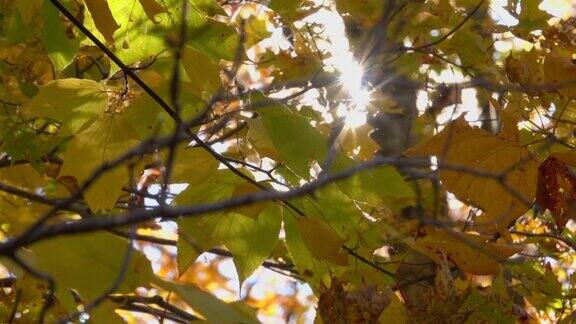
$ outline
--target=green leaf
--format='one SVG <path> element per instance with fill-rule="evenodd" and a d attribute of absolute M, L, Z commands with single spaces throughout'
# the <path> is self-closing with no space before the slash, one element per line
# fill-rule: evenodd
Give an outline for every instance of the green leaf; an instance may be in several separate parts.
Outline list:
<path fill-rule="evenodd" d="M 42 8 L 43 0 L 21 0 L 16 2 L 16 6 L 22 20 L 25 25 L 29 25 L 32 20 L 41 9 Z"/>
<path fill-rule="evenodd" d="M 271 205 L 262 212 L 257 219 L 234 213 L 206 216 L 199 218 L 184 218 L 178 221 L 179 228 L 178 259 L 181 271 L 182 272 L 192 263 L 196 260 L 200 252 L 216 246 L 224 244 L 234 255 L 233 261 L 237 269 L 240 285 L 266 260 L 275 246 L 278 240 L 282 217 L 278 206 Z M 195 246 L 201 250 L 196 250 Z"/>
<path fill-rule="evenodd" d="M 515 30 L 519 31 L 521 34 L 530 32 L 531 31 L 539 29 L 547 28 L 548 26 L 547 22 L 552 16 L 545 11 L 540 9 L 539 7 L 542 2 L 541 0 L 521 0 L 521 8 L 519 18 L 518 16 L 519 23 L 516 27 Z"/>
<path fill-rule="evenodd" d="M 241 281 L 245 280 L 269 255 L 276 244 L 281 223 L 281 216 L 279 207 L 273 204 L 260 203 L 247 206 L 200 217 L 183 218 L 177 221 L 179 230 L 178 251 L 178 267 L 182 274 L 196 259 L 203 252 L 219 245 L 226 245 L 234 255 L 234 261 Z M 246 182 L 228 171 L 220 171 L 205 183 L 192 186 L 175 199 L 178 204 L 199 204 L 220 201 L 231 197 L 247 194 L 245 190 Z"/>
<path fill-rule="evenodd" d="M 138 136 L 123 116 L 115 113 L 106 113 L 93 122 L 90 126 L 74 136 L 63 156 L 63 164 L 59 175 L 73 175 L 80 184 L 92 174 L 95 169 L 103 163 L 112 160 L 121 154 L 139 144 Z M 113 208 L 122 188 L 128 181 L 129 173 L 126 166 L 119 166 L 103 174 L 85 193 L 85 197 L 88 204 L 93 211 L 104 210 Z"/>
<path fill-rule="evenodd" d="M 205 25 L 199 28 L 194 28 L 190 33 L 187 42 L 197 49 L 203 52 L 215 60 L 222 59 L 232 61 L 235 59 L 238 46 L 241 46 L 239 39 L 239 34 L 233 26 L 218 21 L 208 20 Z"/>
<path fill-rule="evenodd" d="M 142 93 L 130 102 L 124 113 L 126 118 L 141 139 L 153 136 L 169 134 L 173 132 L 175 127 L 175 121 L 158 105 L 159 104 L 146 93 Z M 186 120 L 191 119 L 205 108 L 205 104 L 200 98 L 200 92 L 188 82 L 181 82 L 181 90 L 180 99 L 182 103 L 181 108 L 181 119 Z M 170 102 L 170 82 L 166 79 L 151 79 L 144 79 L 157 95 L 158 94 L 165 102 Z"/>
<path fill-rule="evenodd" d="M 267 259 L 277 243 L 282 221 L 282 217 L 279 205 L 271 205 L 261 213 L 256 220 L 245 216 L 233 216 L 233 222 L 230 231 L 226 237 L 224 243 L 230 250 L 234 256 L 233 260 L 238 272 L 240 284 L 245 280 Z"/>
<path fill-rule="evenodd" d="M 337 185 L 330 185 L 317 190 L 314 194 L 314 198 L 306 197 L 295 200 L 294 204 L 302 210 L 306 216 L 304 217 L 296 217 L 296 225 L 301 239 L 313 256 L 319 260 L 325 260 L 332 263 L 342 265 L 347 265 L 347 254 L 341 248 L 347 241 L 355 242 L 358 234 L 358 226 L 365 220 L 360 211 L 356 206 L 354 201 L 341 192 Z"/>
<path fill-rule="evenodd" d="M 113 49 L 115 54 L 127 65 L 131 65 L 135 63 L 150 60 L 163 53 L 168 47 L 165 41 L 166 31 L 170 30 L 176 26 L 177 22 L 170 18 L 170 14 L 179 17 L 178 11 L 180 7 L 181 1 L 177 0 L 167 0 L 163 2 L 171 12 L 162 13 L 158 13 L 154 16 L 157 21 L 152 21 L 148 17 L 144 7 L 136 3 L 137 0 L 130 1 L 109 1 L 108 5 L 114 19 L 120 27 L 112 33 L 108 32 L 110 38 L 113 34 L 113 39 L 105 39 L 111 44 L 115 44 Z M 101 29 L 92 15 L 86 15 L 84 23 L 92 32 Z M 119 69 L 116 65 L 112 65 L 111 70 L 111 74 L 116 73 Z M 92 45 L 91 41 L 86 41 L 85 45 Z"/>
<path fill-rule="evenodd" d="M 253 314 L 246 312 L 245 308 L 240 305 L 226 303 L 217 298 L 213 295 L 193 285 L 185 285 L 158 279 L 154 282 L 162 288 L 175 293 L 191 307 L 205 318 L 208 322 L 215 323 L 229 324 L 246 323 L 259 323 Z"/>
<path fill-rule="evenodd" d="M 215 246 L 223 244 L 223 238 L 218 233 L 225 232 L 229 226 L 229 216 L 221 212 L 200 217 L 188 218 L 183 218 L 177 221 L 179 226 L 178 254 L 177 258 L 179 271 L 182 273 L 192 264 L 201 253 Z M 180 205 L 209 203 L 223 200 L 232 197 L 236 185 L 243 181 L 229 171 L 221 170 L 217 172 L 202 185 L 191 185 L 175 199 L 176 204 Z"/>
<path fill-rule="evenodd" d="M 104 88 L 100 83 L 91 80 L 71 79 L 60 79 L 48 83 L 40 87 L 39 92 L 34 98 L 23 106 L 22 111 L 25 118 L 41 117 L 45 117 L 57 120 L 62 122 L 61 131 L 61 135 L 66 136 L 74 134 L 82 128 L 90 121 L 104 112 L 108 104 L 108 96 Z"/>
<path fill-rule="evenodd" d="M 220 78 L 220 69 L 219 65 L 215 63 L 205 54 L 191 47 L 186 47 L 184 50 L 184 54 L 182 59 L 182 63 L 190 81 L 191 86 L 197 90 L 201 98 L 205 98 L 207 99 L 219 89 L 222 87 L 222 82 Z"/>
<path fill-rule="evenodd" d="M 267 133 L 270 140 L 282 158 L 282 162 L 286 163 L 296 174 L 305 179 L 310 178 L 310 171 L 311 163 L 315 161 L 322 163 L 327 151 L 327 142 L 322 134 L 315 129 L 306 118 L 297 113 L 291 112 L 288 108 L 284 108 L 280 106 L 272 106 L 261 109 L 262 120 Z"/>
<path fill-rule="evenodd" d="M 170 179 L 173 183 L 187 183 L 191 186 L 199 185 L 213 176 L 217 171 L 219 163 L 216 159 L 207 152 L 201 148 L 187 148 L 187 143 L 182 143 L 177 146 L 173 163 Z M 168 151 L 167 149 L 162 151 L 163 159 L 166 162 Z"/>
<path fill-rule="evenodd" d="M 42 14 L 44 21 L 44 25 L 42 31 L 42 44 L 54 66 L 54 69 L 58 72 L 62 71 L 67 66 L 70 64 L 78 52 L 80 43 L 78 39 L 70 39 L 65 36 L 65 26 L 60 18 L 59 11 L 48 1 L 44 1 L 42 8 Z"/>
<path fill-rule="evenodd" d="M 35 263 L 38 268 L 54 277 L 56 281 L 56 295 L 70 312 L 77 311 L 76 303 L 69 289 L 75 289 L 84 301 L 91 301 L 111 287 L 119 275 L 128 246 L 128 241 L 108 233 L 101 232 L 77 235 L 63 236 L 33 244 L 30 248 L 34 254 Z M 153 273 L 148 260 L 136 250 L 132 255 L 131 262 L 128 267 L 124 278 L 116 293 L 129 293 L 139 286 L 146 286 L 153 278 Z M 111 317 L 108 313 L 101 321 L 105 321 Z"/>
<path fill-rule="evenodd" d="M 192 11 L 204 17 L 213 17 L 216 15 L 226 15 L 226 13 L 220 5 L 217 0 L 189 0 L 191 4 Z"/>
<path fill-rule="evenodd" d="M 398 172 L 394 167 L 384 166 L 360 172 L 348 178 L 338 182 L 339 188 L 347 195 L 353 199 L 375 205 L 385 202 L 394 204 L 399 207 L 404 207 L 413 201 L 414 193 L 411 187 Z M 353 160 L 340 154 L 334 164 L 334 172 L 342 171 L 353 166 L 355 164 Z"/>
<path fill-rule="evenodd" d="M 288 22 L 296 20 L 296 12 L 301 6 L 304 1 L 302 0 L 271 0 L 268 7 L 277 13 Z"/>
<path fill-rule="evenodd" d="M 336 3 L 338 11 L 343 14 L 347 14 L 353 18 L 357 22 L 364 26 L 371 26 L 377 22 L 378 18 L 382 15 L 383 7 L 385 2 L 377 0 L 353 1 L 341 0 L 337 0 Z"/>
<path fill-rule="evenodd" d="M 337 268 L 335 265 L 319 259 L 315 257 L 304 242 L 300 232 L 296 218 L 297 216 L 292 215 L 289 210 L 283 208 L 283 214 L 284 227 L 286 238 L 286 247 L 297 269 L 302 276 L 312 287 L 316 288 L 320 286 L 323 278 L 331 273 L 335 273 Z"/>

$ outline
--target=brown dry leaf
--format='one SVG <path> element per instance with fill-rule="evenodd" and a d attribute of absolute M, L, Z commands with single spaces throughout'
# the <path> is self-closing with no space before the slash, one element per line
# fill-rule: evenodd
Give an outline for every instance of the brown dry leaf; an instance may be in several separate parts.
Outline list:
<path fill-rule="evenodd" d="M 341 248 L 345 242 L 329 225 L 315 218 L 309 217 L 297 217 L 296 222 L 298 230 L 306 247 L 314 257 L 320 260 L 324 260 L 336 264 L 346 266 L 348 265 L 348 260 L 347 255 Z"/>
<path fill-rule="evenodd" d="M 433 252 L 441 252 L 451 260 L 464 272 L 479 275 L 488 275 L 497 273 L 500 269 L 500 261 L 505 259 L 521 251 L 522 247 L 518 245 L 512 245 L 508 244 L 487 242 L 488 238 L 484 236 L 465 233 L 448 233 L 441 231 L 436 231 L 426 237 L 420 241 L 421 245 Z"/>
<path fill-rule="evenodd" d="M 563 230 L 566 224 L 569 219 L 576 219 L 576 177 L 573 175 L 565 164 L 555 157 L 551 156 L 540 165 L 539 171 L 536 200 L 542 209 L 548 209 L 552 214 L 559 230 Z"/>
<path fill-rule="evenodd" d="M 469 204 L 477 206 L 483 209 L 486 215 L 483 221 L 502 229 L 526 212 L 529 207 L 525 202 L 533 200 L 536 190 L 537 163 L 532 159 L 528 150 L 518 144 L 516 125 L 511 117 L 502 111 L 503 120 L 502 132 L 496 137 L 479 128 L 472 128 L 462 117 L 452 122 L 442 131 L 427 141 L 404 152 L 408 156 L 437 156 L 439 162 L 464 168 L 460 171 L 452 171 L 440 168 L 440 178 L 445 189 L 455 194 L 457 198 Z M 475 171 L 493 174 L 500 174 L 505 171 L 509 171 L 503 181 L 508 186 L 508 190 L 496 179 L 480 174 L 474 174 Z M 517 195 L 523 196 L 524 203 Z"/>
<path fill-rule="evenodd" d="M 85 3 L 94 21 L 95 26 L 105 39 L 107 43 L 114 44 L 114 32 L 120 28 L 113 16 L 111 11 L 106 0 L 85 0 Z"/>
<path fill-rule="evenodd" d="M 383 310 L 391 302 L 391 291 L 387 292 L 379 292 L 374 285 L 361 287 L 351 291 L 346 291 L 341 282 L 333 278 L 330 288 L 320 295 L 318 303 L 318 311 L 324 323 L 376 323 Z"/>

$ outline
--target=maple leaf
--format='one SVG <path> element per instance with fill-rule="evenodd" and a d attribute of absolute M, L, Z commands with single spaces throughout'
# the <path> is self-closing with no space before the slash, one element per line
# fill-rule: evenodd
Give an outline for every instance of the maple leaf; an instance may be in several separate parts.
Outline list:
<path fill-rule="evenodd" d="M 455 194 L 458 199 L 479 207 L 483 209 L 487 215 L 481 219 L 483 223 L 494 224 L 497 228 L 504 229 L 513 221 L 528 210 L 527 201 L 532 201 L 535 195 L 536 185 L 537 165 L 526 148 L 522 147 L 518 141 L 518 131 L 512 118 L 502 113 L 503 126 L 501 132 L 495 136 L 482 129 L 471 127 L 462 117 L 450 123 L 438 134 L 419 145 L 406 151 L 407 156 L 437 156 L 439 162 L 463 168 L 457 171 L 440 168 L 440 178 L 445 189 Z M 494 178 L 475 172 L 485 172 L 495 175 L 503 175 L 501 182 Z"/>
<path fill-rule="evenodd" d="M 250 1 L 190 0 L 8 0 L 0 2 L 0 284 L 3 289 L 0 317 L 5 322 L 71 322 L 88 320 L 100 323 L 141 322 L 143 315 L 180 323 L 202 320 L 216 323 L 307 322 L 317 299 L 317 322 L 351 323 L 402 322 L 460 322 L 572 321 L 576 308 L 567 301 L 574 293 L 573 230 L 566 222 L 576 218 L 575 90 L 574 18 L 549 20 L 565 1 L 512 0 L 503 8 L 519 21 L 511 26 L 490 14 L 487 0 L 394 1 L 368 0 L 284 0 Z M 483 107 L 475 129 L 462 118 L 442 122 L 448 109 L 472 111 L 471 96 Z M 438 170 L 412 170 L 412 160 L 396 157 L 411 144 L 406 156 L 436 157 Z M 347 113 L 365 114 L 368 124 L 340 126 Z M 526 213 L 534 201 L 554 217 L 556 227 L 536 213 Z M 522 48 L 502 49 L 511 36 L 527 40 Z M 422 107 L 423 92 L 428 92 L 429 108 Z M 261 267 L 277 272 L 272 278 Z"/>

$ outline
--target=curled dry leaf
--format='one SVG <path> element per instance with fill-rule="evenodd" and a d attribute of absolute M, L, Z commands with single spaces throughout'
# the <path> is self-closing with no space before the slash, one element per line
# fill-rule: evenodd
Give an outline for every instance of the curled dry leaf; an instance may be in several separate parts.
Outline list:
<path fill-rule="evenodd" d="M 564 163 L 555 157 L 551 156 L 542 163 L 539 168 L 539 174 L 538 179 L 536 201 L 543 210 L 548 209 L 552 214 L 559 230 L 563 230 L 566 224 L 569 219 L 576 219 L 576 178 Z"/>

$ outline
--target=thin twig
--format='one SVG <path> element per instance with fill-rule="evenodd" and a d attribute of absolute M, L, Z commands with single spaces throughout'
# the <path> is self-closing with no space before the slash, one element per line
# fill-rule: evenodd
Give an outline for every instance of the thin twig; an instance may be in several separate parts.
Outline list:
<path fill-rule="evenodd" d="M 440 38 L 436 40 L 429 43 L 417 46 L 405 47 L 403 47 L 403 50 L 419 50 L 436 45 L 444 41 L 445 40 L 461 28 L 481 7 L 485 0 L 481 0 L 474 8 L 471 12 L 467 14 L 465 18 L 457 25 L 447 33 Z"/>

